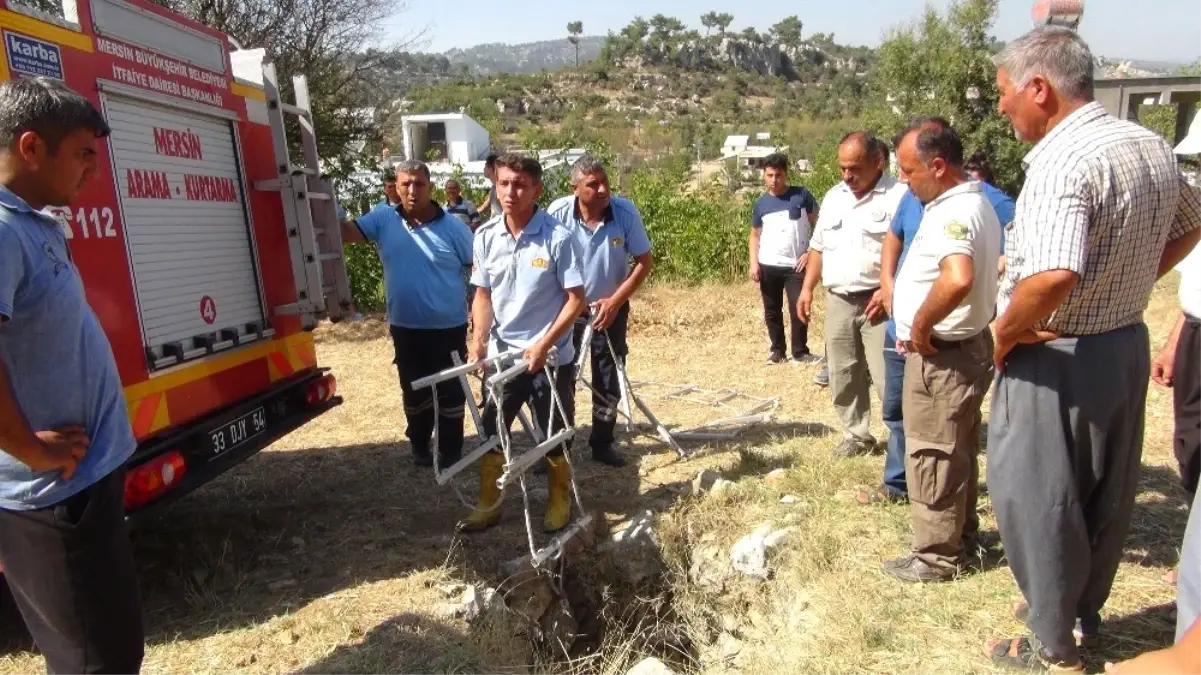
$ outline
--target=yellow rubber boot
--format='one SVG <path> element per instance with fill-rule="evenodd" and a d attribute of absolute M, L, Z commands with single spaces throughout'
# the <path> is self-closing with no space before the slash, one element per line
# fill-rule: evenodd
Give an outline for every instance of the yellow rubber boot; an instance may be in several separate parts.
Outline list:
<path fill-rule="evenodd" d="M 544 531 L 550 533 L 563 529 L 569 522 L 571 514 L 571 471 L 565 456 L 547 457 L 548 473 L 548 499 L 544 521 Z"/>
<path fill-rule="evenodd" d="M 476 532 L 485 530 L 495 525 L 500 521 L 502 514 L 500 502 L 502 495 L 502 491 L 497 485 L 497 480 L 502 476 L 505 460 L 504 455 L 497 453 L 488 453 L 480 460 L 480 477 L 479 496 L 476 509 L 462 521 L 458 524 L 458 529 L 463 532 Z"/>

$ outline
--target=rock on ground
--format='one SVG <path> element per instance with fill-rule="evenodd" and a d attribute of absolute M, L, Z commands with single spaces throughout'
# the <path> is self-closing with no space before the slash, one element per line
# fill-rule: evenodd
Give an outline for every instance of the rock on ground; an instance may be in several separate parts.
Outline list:
<path fill-rule="evenodd" d="M 627 671 L 626 675 L 676 675 L 668 666 L 658 659 L 653 657 L 648 657 Z"/>
<path fill-rule="evenodd" d="M 730 558 L 733 569 L 757 581 L 765 580 L 771 577 L 772 571 L 768 565 L 769 554 L 788 540 L 792 532 L 792 528 L 775 529 L 771 523 L 764 523 L 736 543 L 731 549 Z"/>

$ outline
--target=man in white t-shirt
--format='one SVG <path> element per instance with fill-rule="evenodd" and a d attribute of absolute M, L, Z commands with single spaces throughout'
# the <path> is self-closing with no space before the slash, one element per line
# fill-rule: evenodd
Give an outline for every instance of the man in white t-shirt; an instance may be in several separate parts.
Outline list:
<path fill-rule="evenodd" d="M 942 581 L 955 577 L 964 561 L 967 545 L 974 541 L 978 527 L 976 508 L 981 407 L 993 375 L 993 343 L 989 326 L 995 311 L 1001 228 L 992 205 L 980 186 L 965 174 L 962 142 L 950 127 L 920 127 L 905 134 L 898 148 L 898 162 L 908 177 L 910 190 L 926 207 L 916 235 L 895 283 L 893 302 L 898 351 L 907 354 L 902 398 L 906 439 L 906 469 L 914 533 L 912 554 L 884 562 L 884 572 L 903 581 Z"/>
<path fill-rule="evenodd" d="M 797 315 L 797 304 L 809 247 L 810 227 L 818 211 L 816 200 L 807 188 L 788 184 L 788 157 L 777 152 L 766 157 L 763 172 L 767 192 L 757 199 L 753 208 L 749 246 L 749 267 L 751 280 L 759 284 L 770 345 L 769 364 L 778 364 L 786 361 L 783 305 L 785 295 L 790 318 L 792 343 L 791 356 L 793 363 L 815 363 L 821 360 L 809 351 L 807 326 Z"/>

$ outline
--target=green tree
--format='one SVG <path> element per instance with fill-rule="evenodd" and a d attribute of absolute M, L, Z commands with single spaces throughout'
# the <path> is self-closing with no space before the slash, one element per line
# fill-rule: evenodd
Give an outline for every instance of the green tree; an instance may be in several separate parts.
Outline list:
<path fill-rule="evenodd" d="M 1174 74 L 1178 76 L 1182 76 L 1201 77 L 1201 58 L 1199 58 L 1191 63 L 1180 66 L 1175 72 Z"/>
<path fill-rule="evenodd" d="M 944 16 L 930 7 L 918 23 L 894 29 L 879 48 L 870 76 L 872 99 L 867 116 L 869 124 L 886 136 L 902 128 L 908 120 L 921 115 L 939 115 L 948 119 L 963 139 L 968 153 L 982 150 L 994 167 L 1001 187 L 1013 192 L 1020 186 L 1023 177 L 1020 161 L 1027 148 L 1015 140 L 1009 122 L 997 112 L 998 92 L 995 86 L 995 67 L 990 59 L 993 40 L 989 33 L 996 16 L 998 0 L 953 0 Z"/>
<path fill-rule="evenodd" d="M 787 17 L 775 24 L 770 29 L 770 34 L 777 43 L 789 46 L 795 46 L 799 44 L 801 40 L 803 24 L 797 16 L 793 15 Z"/>
<path fill-rule="evenodd" d="M 710 30 L 716 28 L 720 35 L 724 35 L 728 27 L 733 21 L 733 15 L 726 13 L 719 13 L 715 11 L 711 11 L 701 16 L 701 23 L 706 29 L 706 37 L 710 35 Z"/>
<path fill-rule="evenodd" d="M 569 34 L 568 41 L 575 47 L 575 64 L 578 69 L 579 66 L 579 48 L 580 36 L 583 32 L 583 25 L 581 21 L 574 21 L 567 24 L 567 30 Z"/>
<path fill-rule="evenodd" d="M 664 54 L 669 54 L 675 45 L 677 34 L 685 31 L 685 26 L 676 17 L 669 17 L 662 14 L 656 14 L 650 19 L 651 39 L 653 44 Z"/>

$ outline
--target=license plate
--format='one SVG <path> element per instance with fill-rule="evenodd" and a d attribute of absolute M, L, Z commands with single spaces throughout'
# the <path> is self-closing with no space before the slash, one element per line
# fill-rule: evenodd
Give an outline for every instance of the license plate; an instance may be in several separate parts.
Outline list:
<path fill-rule="evenodd" d="M 227 424 L 223 425 L 210 433 L 211 447 L 214 454 L 218 455 L 238 447 L 267 430 L 267 416 L 263 407 L 259 407 Z"/>

